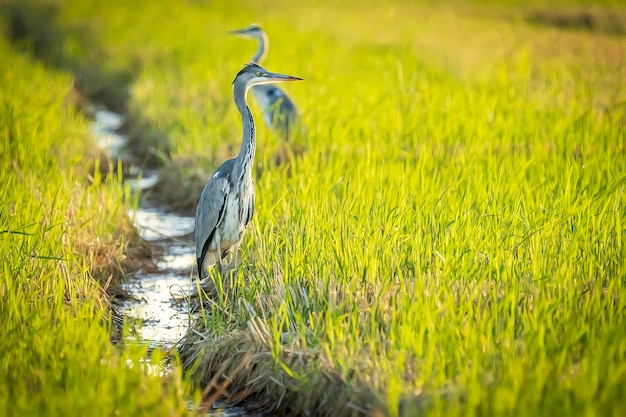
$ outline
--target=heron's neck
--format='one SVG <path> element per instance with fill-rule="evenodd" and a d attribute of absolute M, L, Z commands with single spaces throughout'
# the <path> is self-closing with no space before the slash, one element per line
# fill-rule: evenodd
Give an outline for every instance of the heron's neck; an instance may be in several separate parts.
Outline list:
<path fill-rule="evenodd" d="M 266 34 L 262 33 L 258 39 L 258 48 L 257 52 L 253 56 L 251 61 L 261 66 L 262 61 L 264 61 L 267 55 L 269 48 L 269 40 Z"/>
<path fill-rule="evenodd" d="M 255 153 L 256 140 L 255 127 L 253 117 L 245 99 L 247 91 L 245 85 L 234 85 L 234 95 L 236 106 L 241 115 L 242 120 L 243 132 L 242 141 L 240 151 L 236 159 L 236 165 L 235 169 L 243 171 L 244 175 L 250 175 Z"/>

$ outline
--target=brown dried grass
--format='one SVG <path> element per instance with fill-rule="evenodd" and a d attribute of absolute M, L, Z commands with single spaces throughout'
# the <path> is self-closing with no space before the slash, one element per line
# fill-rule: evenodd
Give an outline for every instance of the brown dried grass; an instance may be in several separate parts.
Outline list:
<path fill-rule="evenodd" d="M 353 374 L 349 380 L 334 369 L 328 359 L 320 351 L 300 349 L 293 346 L 282 346 L 277 357 L 272 353 L 271 336 L 262 319 L 256 318 L 248 321 L 248 328 L 243 331 L 236 331 L 216 340 L 204 336 L 196 329 L 191 329 L 180 344 L 179 350 L 183 368 L 190 376 L 192 384 L 203 391 L 201 409 L 207 411 L 218 401 L 226 406 L 238 406 L 249 412 L 277 416 L 381 416 L 386 414 L 380 401 L 364 382 L 353 379 Z M 299 378 L 298 375 L 306 375 L 305 379 Z"/>

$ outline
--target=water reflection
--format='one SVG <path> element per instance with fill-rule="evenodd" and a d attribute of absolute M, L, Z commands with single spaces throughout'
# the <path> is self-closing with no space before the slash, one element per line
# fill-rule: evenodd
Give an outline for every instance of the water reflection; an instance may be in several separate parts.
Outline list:
<path fill-rule="evenodd" d="M 176 301 L 173 295 L 187 293 L 191 283 L 190 276 L 195 260 L 194 247 L 180 238 L 194 232 L 194 218 L 181 216 L 154 208 L 140 207 L 136 210 L 130 210 L 128 214 L 143 239 L 150 241 L 163 253 L 157 262 L 158 272 L 141 272 L 123 286 L 136 300 L 125 301 L 123 314 L 140 320 L 142 324 L 134 327 L 142 340 L 163 346 L 171 346 L 183 336 L 189 324 L 190 318 L 186 306 Z M 99 146 L 113 158 L 120 157 L 128 138 L 115 132 L 122 125 L 123 119 L 120 115 L 104 110 L 97 110 L 91 128 Z M 148 190 L 158 182 L 158 171 L 136 171 L 137 178 L 127 180 L 133 191 L 140 192 Z"/>

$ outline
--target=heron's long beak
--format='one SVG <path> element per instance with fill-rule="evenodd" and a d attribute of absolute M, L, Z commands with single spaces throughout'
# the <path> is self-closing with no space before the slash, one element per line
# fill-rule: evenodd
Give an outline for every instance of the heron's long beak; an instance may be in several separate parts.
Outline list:
<path fill-rule="evenodd" d="M 263 77 L 269 81 L 267 82 L 277 82 L 298 81 L 303 80 L 302 78 L 294 76 L 277 73 L 268 72 L 263 74 Z"/>
<path fill-rule="evenodd" d="M 227 31 L 227 33 L 233 34 L 236 35 L 248 35 L 247 31 L 247 27 L 246 29 L 242 29 L 232 30 Z"/>

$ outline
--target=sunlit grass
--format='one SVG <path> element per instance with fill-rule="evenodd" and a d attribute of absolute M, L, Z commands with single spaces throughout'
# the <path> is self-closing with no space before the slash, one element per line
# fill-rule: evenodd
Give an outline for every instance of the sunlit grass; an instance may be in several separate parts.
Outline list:
<path fill-rule="evenodd" d="M 123 192 L 118 177 L 101 182 L 98 171 L 89 179 L 96 158 L 86 122 L 67 101 L 72 84 L 71 76 L 46 69 L 11 49 L 3 37 L 0 41 L 0 85 L 0 135 L 1 139 L 0 204 L 0 326 L 3 336 L 0 344 L 0 415 L 166 415 L 184 415 L 183 390 L 179 376 L 172 376 L 166 385 L 158 375 L 149 375 L 137 365 L 145 355 L 145 348 L 118 350 L 111 344 L 110 314 L 103 288 L 125 256 L 123 252 L 134 235 L 122 206 Z M 153 360 L 158 361 L 162 356 L 157 352 Z"/>
<path fill-rule="evenodd" d="M 235 329 L 245 329 L 254 315 L 270 330 L 275 358 L 284 344 L 323 353 L 333 368 L 346 378 L 363 380 L 377 392 L 391 415 L 465 415 L 619 415 L 626 406 L 625 270 L 624 263 L 626 166 L 624 37 L 583 30 L 562 30 L 530 24 L 523 17 L 527 8 L 462 4 L 434 7 L 389 2 L 359 7 L 248 2 L 233 7 L 230 3 L 115 4 L 102 7 L 84 1 L 60 12 L 61 25 L 88 24 L 104 49 L 110 68 L 135 68 L 130 110 L 152 120 L 171 138 L 174 170 L 208 174 L 239 150 L 240 128 L 230 88 L 234 74 L 251 56 L 256 45 L 225 33 L 255 20 L 266 28 L 272 41 L 266 68 L 305 78 L 304 82 L 285 87 L 301 109 L 309 134 L 297 140 L 307 148 L 286 167 L 272 164 L 282 144 L 259 122 L 256 214 L 241 251 L 241 274 L 235 277 L 236 299 L 221 293 L 207 323 L 215 338 Z M 304 381 L 312 375 L 294 375 Z"/>

